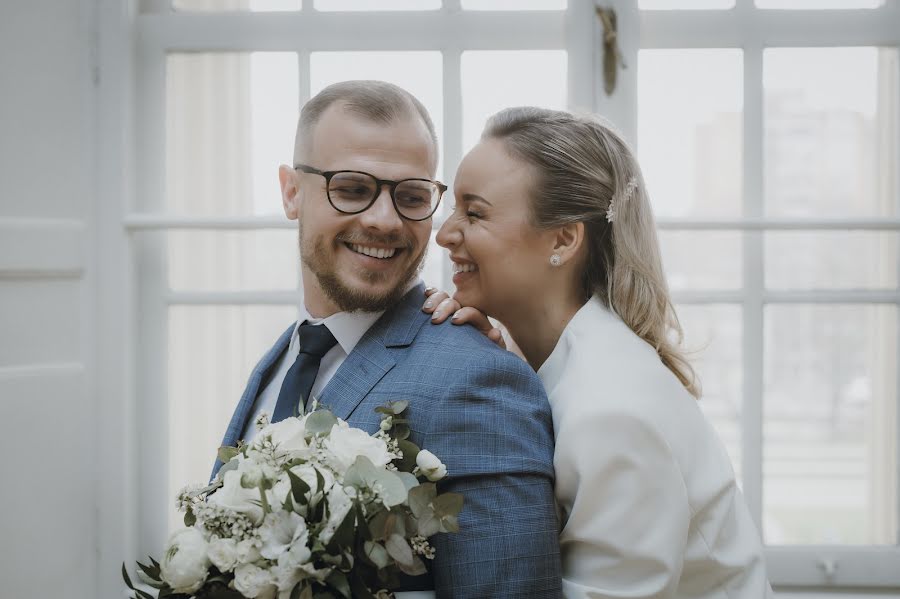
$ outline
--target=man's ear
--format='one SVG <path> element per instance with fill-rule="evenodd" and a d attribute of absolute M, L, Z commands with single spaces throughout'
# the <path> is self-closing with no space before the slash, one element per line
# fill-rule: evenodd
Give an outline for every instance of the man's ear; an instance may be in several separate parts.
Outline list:
<path fill-rule="evenodd" d="M 585 227 L 583 222 L 577 222 L 564 225 L 555 230 L 553 251 L 561 257 L 561 264 L 567 263 L 575 258 L 584 242 L 585 236 Z"/>
<path fill-rule="evenodd" d="M 279 166 L 279 178 L 281 190 L 283 206 L 286 217 L 290 220 L 296 220 L 299 214 L 300 208 L 299 204 L 300 200 L 299 175 L 296 170 L 286 165 Z"/>

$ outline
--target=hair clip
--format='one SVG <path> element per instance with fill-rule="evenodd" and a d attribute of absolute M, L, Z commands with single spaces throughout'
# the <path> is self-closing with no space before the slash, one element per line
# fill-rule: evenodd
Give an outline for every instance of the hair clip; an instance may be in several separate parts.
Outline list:
<path fill-rule="evenodd" d="M 617 217 L 617 205 L 626 201 L 631 197 L 637 188 L 637 180 L 635 176 L 632 176 L 628 181 L 622 194 L 618 196 L 614 196 L 610 202 L 606 214 L 607 222 L 612 223 Z"/>

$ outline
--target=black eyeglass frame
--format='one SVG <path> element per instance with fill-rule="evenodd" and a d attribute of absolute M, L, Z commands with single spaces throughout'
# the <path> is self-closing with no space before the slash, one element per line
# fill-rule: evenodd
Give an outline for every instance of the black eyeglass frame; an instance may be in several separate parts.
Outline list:
<path fill-rule="evenodd" d="M 428 220 L 437 210 L 444 194 L 449 187 L 438 181 L 421 178 L 410 178 L 397 181 L 380 179 L 369 173 L 352 170 L 322 171 L 314 167 L 303 164 L 295 164 L 293 169 L 312 174 L 320 175 L 325 178 L 326 186 L 326 195 L 331 206 L 340 213 L 349 215 L 362 213 L 371 207 L 377 199 L 384 185 L 389 185 L 389 194 L 396 212 L 400 217 L 410 221 L 417 222 Z M 349 211 L 338 208 L 330 198 L 330 181 L 336 174 L 351 173 L 365 175 L 372 178 L 376 183 L 375 193 L 366 206 L 356 211 Z M 416 219 L 403 214 L 397 204 L 395 193 L 397 186 L 408 181 L 417 181 L 426 182 L 436 185 L 438 189 L 438 197 L 430 213 L 425 217 Z"/>

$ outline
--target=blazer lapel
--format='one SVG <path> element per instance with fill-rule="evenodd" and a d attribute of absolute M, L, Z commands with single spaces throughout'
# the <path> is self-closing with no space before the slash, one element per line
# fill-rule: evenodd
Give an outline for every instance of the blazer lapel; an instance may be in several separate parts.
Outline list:
<path fill-rule="evenodd" d="M 424 294 L 423 285 L 419 284 L 404 296 L 397 306 L 387 311 L 366 333 L 340 367 L 322 392 L 318 402 L 339 418 L 346 420 L 372 389 L 396 364 L 389 348 L 409 346 L 419 330 L 429 317 L 421 312 L 420 307 Z"/>
<path fill-rule="evenodd" d="M 261 360 L 251 374 L 244 392 L 228 426 L 225 437 L 222 442 L 222 446 L 235 446 L 240 438 L 257 397 L 261 384 L 267 377 L 269 372 L 289 345 L 296 323 L 284 332 L 275 344 Z"/>

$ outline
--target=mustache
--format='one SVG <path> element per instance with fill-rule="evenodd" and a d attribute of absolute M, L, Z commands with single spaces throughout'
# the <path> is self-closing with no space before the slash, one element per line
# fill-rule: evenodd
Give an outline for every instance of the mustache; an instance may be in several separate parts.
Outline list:
<path fill-rule="evenodd" d="M 361 245 L 387 245 L 404 249 L 410 250 L 414 248 L 414 244 L 409 237 L 398 234 L 378 235 L 357 232 L 355 233 L 348 233 L 337 236 L 335 240 L 346 243 Z"/>

